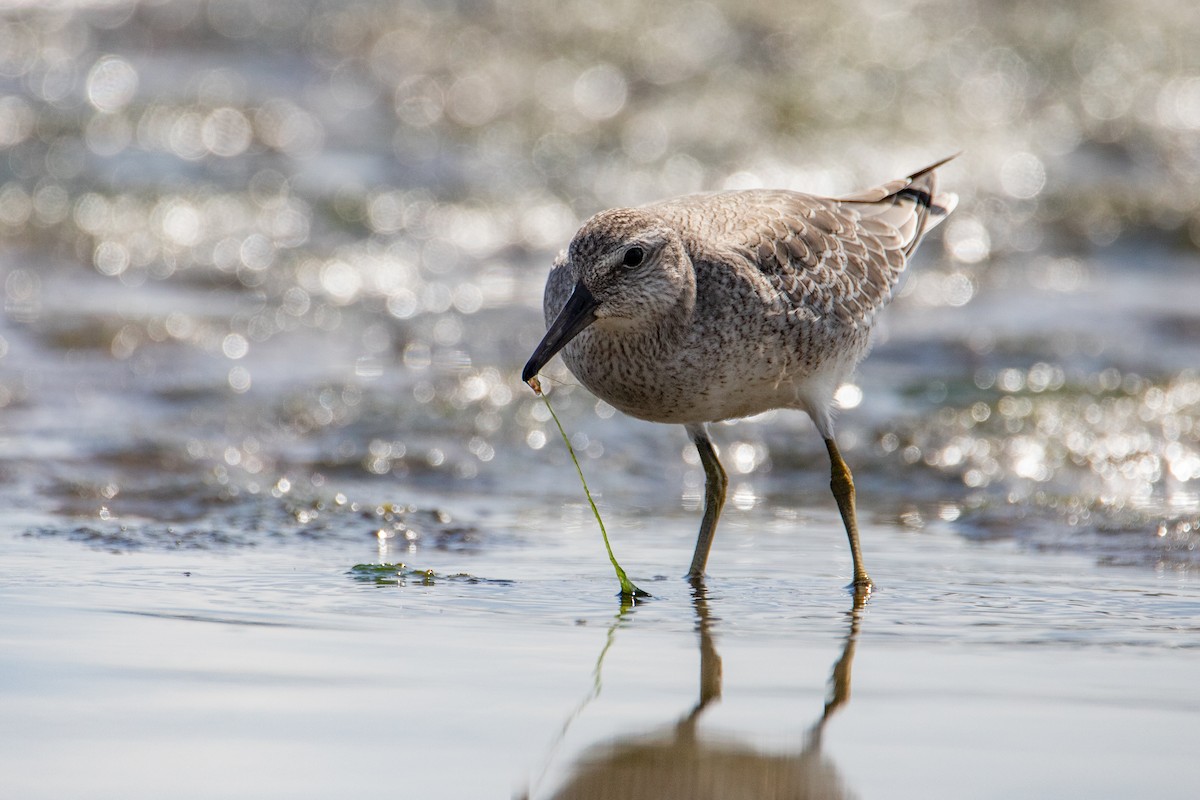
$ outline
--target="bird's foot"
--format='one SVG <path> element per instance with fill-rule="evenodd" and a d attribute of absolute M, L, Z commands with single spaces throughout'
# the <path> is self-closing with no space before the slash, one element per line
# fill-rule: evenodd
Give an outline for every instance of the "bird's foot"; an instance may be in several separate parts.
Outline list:
<path fill-rule="evenodd" d="M 875 583 L 865 574 L 855 578 L 846 588 L 851 591 L 854 597 L 854 605 L 856 610 L 864 607 L 875 588 Z"/>

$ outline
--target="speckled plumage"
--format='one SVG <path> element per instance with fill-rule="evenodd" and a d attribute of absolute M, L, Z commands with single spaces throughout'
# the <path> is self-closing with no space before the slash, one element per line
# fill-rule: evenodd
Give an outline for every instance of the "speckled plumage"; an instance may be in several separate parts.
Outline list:
<path fill-rule="evenodd" d="M 554 266 L 547 281 L 544 308 L 550 330 L 525 369 L 526 380 L 560 349 L 570 371 L 592 392 L 625 413 L 646 420 L 684 424 L 699 448 L 708 443 L 703 423 L 750 415 L 775 408 L 797 408 L 808 412 L 835 455 L 831 410 L 834 394 L 868 350 L 871 325 L 877 312 L 888 302 L 920 238 L 954 208 L 956 197 L 937 193 L 934 171 L 941 162 L 906 178 L 838 199 L 781 190 L 750 190 L 691 195 L 639 207 L 604 211 L 585 222 Z M 719 477 L 705 464 L 710 484 Z"/>

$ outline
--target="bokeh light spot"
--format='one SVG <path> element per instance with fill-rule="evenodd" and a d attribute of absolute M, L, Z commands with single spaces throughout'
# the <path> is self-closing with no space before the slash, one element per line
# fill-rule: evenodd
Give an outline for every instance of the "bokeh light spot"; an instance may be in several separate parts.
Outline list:
<path fill-rule="evenodd" d="M 573 94 L 575 106 L 582 115 L 594 121 L 608 119 L 618 114 L 625 105 L 628 91 L 626 81 L 622 73 L 611 64 L 599 64 L 584 71 L 575 82 Z"/>
<path fill-rule="evenodd" d="M 1000 176 L 1001 185 L 1005 192 L 1016 199 L 1030 199 L 1038 195 L 1042 190 L 1046 181 L 1045 169 L 1040 159 L 1029 152 L 1015 154 L 1006 159 L 1001 169 Z"/>
<path fill-rule="evenodd" d="M 224 337 L 221 348 L 224 355 L 231 360 L 237 360 L 246 356 L 249 350 L 249 342 L 243 335 L 236 333 L 230 333 Z"/>
<path fill-rule="evenodd" d="M 114 112 L 124 108 L 133 100 L 138 86 L 138 74 L 126 60 L 114 55 L 106 55 L 97 61 L 88 74 L 86 89 L 89 102 L 100 112 Z"/>

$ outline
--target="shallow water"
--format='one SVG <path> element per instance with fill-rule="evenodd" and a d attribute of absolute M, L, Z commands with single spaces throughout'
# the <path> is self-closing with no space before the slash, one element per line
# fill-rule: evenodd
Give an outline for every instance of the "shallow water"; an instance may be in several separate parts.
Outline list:
<path fill-rule="evenodd" d="M 470 4 L 459 9 L 404 3 L 169 3 L 0 14 L 0 510 L 0 772 L 4 797 L 330 797 L 356 791 L 447 797 L 721 796 L 907 796 L 1190 797 L 1196 781 L 1200 615 L 1200 291 L 1198 19 L 1186 2 L 1069 8 L 938 2 L 805 8 L 660 4 L 636 17 L 633 5 Z M 866 563 L 880 587 L 861 614 L 851 613 L 849 555 L 827 485 L 825 453 L 806 418 L 786 412 L 714 427 L 732 485 L 703 593 L 682 581 L 700 514 L 703 475 L 682 431 L 626 419 L 590 396 L 555 361 L 542 380 L 574 440 L 625 569 L 655 599 L 622 612 L 597 530 L 548 415 L 517 374 L 542 331 L 540 291 L 550 261 L 581 220 L 599 208 L 701 189 L 766 184 L 839 193 L 890 178 L 963 148 L 943 178 L 964 202 L 920 254 L 839 414 L 839 438 L 857 481 Z"/>
<path fill-rule="evenodd" d="M 353 563 L 390 561 L 365 532 L 359 542 L 286 541 L 236 552 L 203 550 L 102 554 L 59 540 L 17 538 L 7 550 L 3 579 L 4 772 L 11 796 L 305 796 L 388 790 L 407 796 L 590 796 L 585 787 L 641 786 L 624 796 L 659 796 L 652 787 L 766 780 L 783 795 L 822 776 L 849 796 L 1189 796 L 1197 771 L 1191 754 L 1199 703 L 1193 688 L 1200 622 L 1195 582 L 1177 574 L 1098 566 L 1088 557 L 966 541 L 949 528 L 917 534 L 887 524 L 863 530 L 881 588 L 859 620 L 848 663 L 847 697 L 815 740 L 831 674 L 852 633 L 842 536 L 832 515 L 817 516 L 798 536 L 791 523 L 756 512 L 730 526 L 701 610 L 676 572 L 693 534 L 688 519 L 663 520 L 653 541 L 622 539 L 625 562 L 657 598 L 621 615 L 594 532 L 529 515 L 544 541 L 497 543 L 475 552 L 421 550 L 421 567 L 447 576 L 464 570 L 482 580 L 364 581 L 351 574 Z M 678 728 L 700 701 L 703 670 L 718 673 L 719 694 L 697 718 L 694 731 Z"/>

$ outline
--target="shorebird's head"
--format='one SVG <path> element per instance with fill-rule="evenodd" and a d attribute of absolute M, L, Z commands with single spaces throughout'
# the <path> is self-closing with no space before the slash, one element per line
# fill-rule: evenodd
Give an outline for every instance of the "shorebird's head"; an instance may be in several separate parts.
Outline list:
<path fill-rule="evenodd" d="M 584 223 L 571 242 L 561 266 L 574 280 L 574 290 L 523 369 L 522 378 L 527 382 L 560 350 L 585 329 L 594 323 L 613 328 L 649 325 L 679 310 L 680 302 L 694 303 L 695 277 L 681 238 L 677 231 L 656 215 L 639 209 L 615 209 L 599 213 Z"/>

